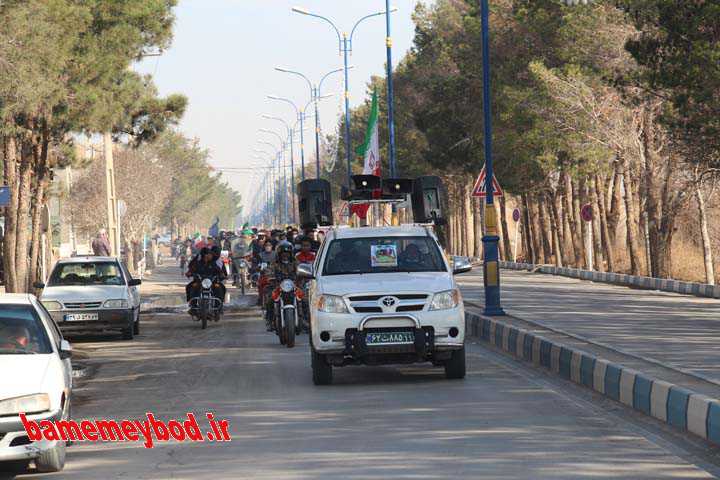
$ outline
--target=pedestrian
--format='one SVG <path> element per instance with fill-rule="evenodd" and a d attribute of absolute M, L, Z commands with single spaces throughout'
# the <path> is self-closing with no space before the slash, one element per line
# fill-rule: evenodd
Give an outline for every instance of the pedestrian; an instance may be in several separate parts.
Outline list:
<path fill-rule="evenodd" d="M 108 238 L 107 233 L 105 229 L 100 229 L 95 239 L 93 239 L 91 247 L 95 256 L 111 256 L 111 247 Z"/>

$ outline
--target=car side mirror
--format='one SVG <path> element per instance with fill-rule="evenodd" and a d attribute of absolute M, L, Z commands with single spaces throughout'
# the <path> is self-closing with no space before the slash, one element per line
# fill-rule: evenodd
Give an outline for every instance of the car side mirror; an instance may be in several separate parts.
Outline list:
<path fill-rule="evenodd" d="M 66 340 L 62 339 L 60 343 L 59 350 L 59 354 L 61 359 L 66 359 L 71 358 L 72 354 L 72 347 L 70 343 Z"/>
<path fill-rule="evenodd" d="M 41 282 L 34 282 L 33 284 L 33 288 L 38 289 L 43 289 L 45 288 L 45 284 Z"/>
<path fill-rule="evenodd" d="M 302 278 L 310 279 L 314 279 L 314 270 L 312 265 L 308 264 L 299 264 L 297 268 L 297 275 Z"/>
<path fill-rule="evenodd" d="M 468 272 L 472 270 L 472 264 L 467 257 L 455 256 L 453 259 L 453 275 L 455 275 Z"/>
<path fill-rule="evenodd" d="M 132 287 L 134 286 L 138 286 L 142 284 L 142 280 L 140 279 L 130 279 L 128 283 L 128 286 Z"/>

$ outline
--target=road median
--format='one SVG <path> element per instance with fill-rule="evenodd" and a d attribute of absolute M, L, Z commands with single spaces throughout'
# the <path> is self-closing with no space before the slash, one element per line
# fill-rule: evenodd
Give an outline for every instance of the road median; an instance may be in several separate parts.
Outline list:
<path fill-rule="evenodd" d="M 644 364 L 645 360 L 624 356 L 621 352 L 603 351 L 606 347 L 591 343 L 577 337 L 567 336 L 513 317 L 489 317 L 467 310 L 466 317 L 468 335 L 479 339 L 519 359 L 545 369 L 565 379 L 586 387 L 642 413 L 655 418 L 681 431 L 691 433 L 716 445 L 720 445 L 720 402 L 715 392 L 720 392 L 720 386 L 669 367 L 660 365 Z"/>

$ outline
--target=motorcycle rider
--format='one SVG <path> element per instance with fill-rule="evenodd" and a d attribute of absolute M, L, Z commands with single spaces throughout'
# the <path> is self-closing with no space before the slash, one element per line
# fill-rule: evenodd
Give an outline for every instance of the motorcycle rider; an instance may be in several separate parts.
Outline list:
<path fill-rule="evenodd" d="M 214 296 L 224 302 L 225 294 L 226 289 L 222 282 L 224 278 L 224 271 L 218 265 L 211 249 L 205 247 L 200 251 L 200 255 L 190 263 L 186 276 L 194 279 L 189 283 L 186 287 L 186 297 L 189 304 L 191 299 L 199 296 L 201 287 L 200 282 L 195 280 L 196 275 L 201 278 L 212 278 L 217 277 L 220 281 L 216 282 L 213 287 L 212 292 Z"/>
<path fill-rule="evenodd" d="M 312 249 L 312 240 L 308 237 L 303 237 L 301 241 L 301 248 L 299 252 L 295 255 L 296 260 L 300 263 L 306 263 L 310 264 L 314 262 L 316 257 L 316 253 Z"/>
<path fill-rule="evenodd" d="M 296 280 L 296 275 L 298 263 L 293 254 L 293 246 L 288 242 L 278 243 L 278 245 L 275 252 L 277 256 L 270 269 L 270 274 L 274 280 L 275 284 L 279 286 L 280 280 L 289 279 Z M 272 296 L 268 296 L 268 302 L 266 306 L 268 313 L 265 318 L 269 320 L 273 319 L 274 308 Z M 271 328 L 271 322 L 268 322 L 268 328 Z"/>
<path fill-rule="evenodd" d="M 234 275 L 240 275 L 241 270 L 240 265 L 241 262 L 248 253 L 248 246 L 247 242 L 246 231 L 241 231 L 237 237 L 232 242 L 230 248 L 230 255 L 232 262 Z"/>

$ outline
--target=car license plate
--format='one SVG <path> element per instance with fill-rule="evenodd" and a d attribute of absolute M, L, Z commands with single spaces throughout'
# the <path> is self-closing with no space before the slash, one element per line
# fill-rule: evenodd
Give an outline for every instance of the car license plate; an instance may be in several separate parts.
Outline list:
<path fill-rule="evenodd" d="M 95 320 L 95 321 L 99 319 L 98 313 L 78 313 L 76 314 L 69 314 L 65 315 L 65 321 L 91 321 Z"/>
<path fill-rule="evenodd" d="M 399 345 L 406 344 L 413 344 L 415 340 L 413 332 L 403 331 L 405 332 L 372 332 L 366 334 L 366 345 L 371 346 Z"/>

